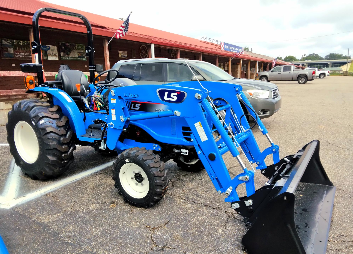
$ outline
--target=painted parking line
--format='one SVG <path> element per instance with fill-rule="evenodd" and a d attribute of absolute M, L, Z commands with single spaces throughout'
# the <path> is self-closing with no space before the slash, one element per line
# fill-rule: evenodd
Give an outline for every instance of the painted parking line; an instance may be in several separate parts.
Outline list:
<path fill-rule="evenodd" d="M 9 146 L 9 144 L 0 144 L 0 146 Z"/>
<path fill-rule="evenodd" d="M 6 182 L 2 196 L 8 199 L 9 200 L 15 199 L 17 195 L 20 183 L 20 179 L 21 171 L 20 167 L 17 166 L 14 160 L 12 160 L 10 164 L 9 171 L 9 176 Z"/>
<path fill-rule="evenodd" d="M 109 162 L 77 174 L 58 181 L 53 183 L 49 185 L 31 192 L 19 197 L 17 196 L 18 190 L 20 186 L 20 177 L 22 173 L 20 168 L 12 161 L 10 165 L 10 175 L 5 185 L 4 191 L 0 197 L 0 208 L 9 209 L 15 206 L 26 203 L 42 196 L 46 194 L 61 188 L 69 184 L 77 181 L 102 170 L 112 165 L 113 165 L 113 161 Z"/>

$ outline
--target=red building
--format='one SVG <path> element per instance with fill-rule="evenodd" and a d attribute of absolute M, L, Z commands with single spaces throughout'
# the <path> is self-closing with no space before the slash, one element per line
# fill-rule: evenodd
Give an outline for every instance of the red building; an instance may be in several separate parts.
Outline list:
<path fill-rule="evenodd" d="M 36 10 L 46 7 L 55 8 L 83 14 L 91 23 L 94 35 L 95 63 L 104 65 L 104 69 L 108 69 L 116 62 L 122 59 L 144 58 L 151 57 L 178 58 L 198 59 L 217 65 L 236 77 L 255 78 L 257 70 L 269 69 L 274 58 L 247 52 L 234 59 L 232 53 L 221 49 L 221 45 L 196 39 L 130 23 L 128 34 L 120 40 L 114 39 L 108 46 L 108 41 L 120 26 L 123 21 L 52 4 L 36 0 L 1 0 L 0 5 L 0 40 L 1 44 L 0 63 L 0 100 L 8 98 L 10 94 L 24 94 L 23 78 L 25 74 L 20 71 L 20 64 L 26 62 L 34 62 L 29 45 L 32 40 L 32 16 Z M 81 20 L 77 18 L 45 12 L 39 20 L 42 45 L 50 45 L 51 50 L 44 56 L 43 64 L 46 78 L 51 81 L 57 72 L 60 64 L 66 64 L 72 69 L 77 69 L 88 72 L 88 63 L 84 54 L 84 46 L 86 42 L 86 29 Z M 276 64 L 286 64 L 278 60 Z"/>

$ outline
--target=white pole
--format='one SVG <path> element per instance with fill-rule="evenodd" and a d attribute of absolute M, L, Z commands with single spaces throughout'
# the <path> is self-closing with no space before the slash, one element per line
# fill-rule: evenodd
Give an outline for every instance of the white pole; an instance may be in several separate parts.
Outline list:
<path fill-rule="evenodd" d="M 151 58 L 155 58 L 154 45 L 152 42 L 151 47 Z"/>

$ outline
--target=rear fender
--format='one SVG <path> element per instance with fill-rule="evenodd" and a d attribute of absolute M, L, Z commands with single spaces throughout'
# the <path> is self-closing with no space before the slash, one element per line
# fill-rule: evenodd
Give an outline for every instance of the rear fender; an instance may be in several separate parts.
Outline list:
<path fill-rule="evenodd" d="M 62 90 L 54 88 L 40 87 L 35 87 L 32 91 L 38 92 L 42 92 L 53 95 L 52 96 L 54 105 L 58 105 L 61 109 L 65 116 L 69 118 L 70 127 L 74 130 L 77 136 L 80 136 L 85 134 L 85 128 L 82 115 L 76 104 L 73 100 L 67 93 Z"/>

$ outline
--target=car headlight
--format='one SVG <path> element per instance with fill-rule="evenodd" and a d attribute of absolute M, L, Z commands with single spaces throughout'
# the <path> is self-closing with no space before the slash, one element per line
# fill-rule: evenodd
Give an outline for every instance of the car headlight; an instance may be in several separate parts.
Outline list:
<path fill-rule="evenodd" d="M 270 97 L 269 96 L 270 92 L 265 90 L 247 90 L 246 92 L 253 98 L 262 98 L 266 99 Z"/>

